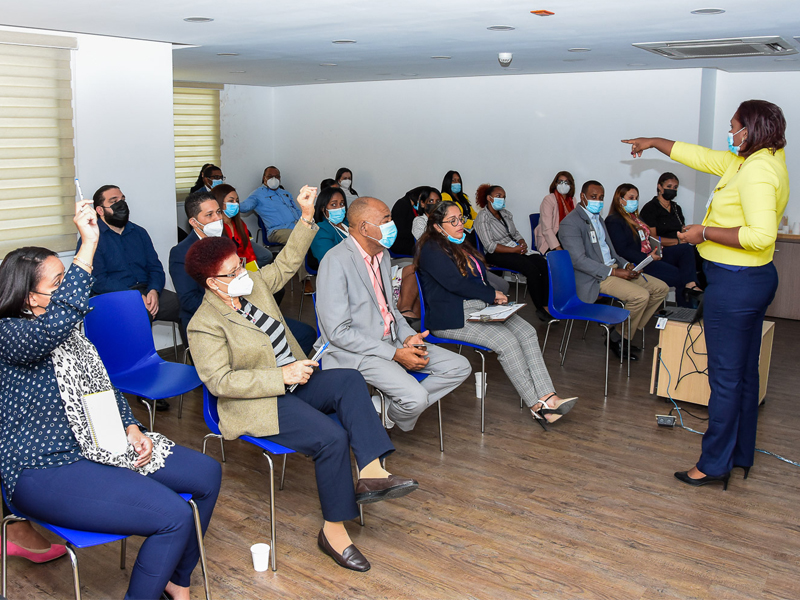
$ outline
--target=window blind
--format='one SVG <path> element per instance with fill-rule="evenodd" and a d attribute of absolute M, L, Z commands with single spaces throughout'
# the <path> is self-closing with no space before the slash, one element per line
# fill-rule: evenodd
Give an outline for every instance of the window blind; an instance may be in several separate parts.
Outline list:
<path fill-rule="evenodd" d="M 173 91 L 176 199 L 182 202 L 195 184 L 201 167 L 208 162 L 219 166 L 220 158 L 220 110 L 219 89 L 211 89 L 199 87 L 188 87 L 175 85 Z"/>
<path fill-rule="evenodd" d="M 75 250 L 76 230 L 73 223 L 75 192 L 74 143 L 70 50 L 77 45 L 75 39 L 52 36 L 0 33 L 0 259 L 16 248 L 33 245 L 45 247 L 55 251 Z M 48 39 L 65 47 L 31 45 L 47 43 Z"/>

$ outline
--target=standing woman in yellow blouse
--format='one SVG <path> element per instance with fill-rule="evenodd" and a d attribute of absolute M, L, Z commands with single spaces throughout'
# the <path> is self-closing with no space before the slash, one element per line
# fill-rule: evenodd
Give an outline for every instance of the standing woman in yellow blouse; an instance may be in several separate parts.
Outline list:
<path fill-rule="evenodd" d="M 708 282 L 704 300 L 704 324 L 711 392 L 709 403 L 709 425 L 703 438 L 701 458 L 694 468 L 674 475 L 681 481 L 694 486 L 720 481 L 726 489 L 732 467 L 742 467 L 746 478 L 754 459 L 759 397 L 758 365 L 764 316 L 777 288 L 778 276 L 772 261 L 778 226 L 788 201 L 789 181 L 784 152 L 786 122 L 780 107 L 762 100 L 749 100 L 741 104 L 731 119 L 728 137 L 729 151 L 715 151 L 694 145 L 657 138 L 639 138 L 622 141 L 631 144 L 631 155 L 640 156 L 647 148 L 655 148 L 674 160 L 698 170 L 721 176 L 701 224 L 688 226 L 679 236 L 680 241 L 696 244 L 703 259 Z"/>

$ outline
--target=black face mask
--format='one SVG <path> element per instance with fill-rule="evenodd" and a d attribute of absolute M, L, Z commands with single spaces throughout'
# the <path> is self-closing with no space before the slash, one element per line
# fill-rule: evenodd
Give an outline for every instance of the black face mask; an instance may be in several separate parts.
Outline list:
<path fill-rule="evenodd" d="M 673 189 L 664 189 L 662 195 L 665 200 L 671 201 L 675 199 L 677 195 L 677 190 Z"/>
<path fill-rule="evenodd" d="M 121 200 L 109 207 L 104 207 L 104 211 L 110 210 L 114 212 L 110 215 L 106 212 L 104 212 L 104 218 L 107 224 L 116 227 L 124 227 L 127 223 L 129 219 L 129 208 L 125 200 Z"/>

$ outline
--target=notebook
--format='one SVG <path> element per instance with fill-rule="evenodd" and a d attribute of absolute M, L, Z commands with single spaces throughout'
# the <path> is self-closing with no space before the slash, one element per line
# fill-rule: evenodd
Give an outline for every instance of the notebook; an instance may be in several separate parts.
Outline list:
<path fill-rule="evenodd" d="M 127 450 L 128 443 L 114 392 L 110 390 L 86 395 L 82 400 L 93 442 L 98 447 L 106 450 L 115 455 L 123 454 Z"/>

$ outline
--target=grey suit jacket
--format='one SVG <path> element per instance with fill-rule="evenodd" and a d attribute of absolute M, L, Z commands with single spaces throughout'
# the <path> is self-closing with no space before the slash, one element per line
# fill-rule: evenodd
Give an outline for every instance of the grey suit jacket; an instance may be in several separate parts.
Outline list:
<path fill-rule="evenodd" d="M 604 264 L 602 253 L 599 244 L 597 234 L 589 217 L 581 206 L 577 206 L 574 210 L 563 219 L 559 227 L 558 236 L 563 248 L 569 252 L 575 271 L 576 291 L 580 300 L 589 303 L 594 303 L 599 295 L 600 282 L 604 281 L 610 274 L 610 267 Z M 618 255 L 611 241 L 602 218 L 598 220 L 605 234 L 605 239 L 612 257 L 619 267 L 624 267 L 628 261 Z"/>
<path fill-rule="evenodd" d="M 321 262 L 317 278 L 317 312 L 322 342 L 331 342 L 322 360 L 324 368 L 352 368 L 357 369 L 365 356 L 375 356 L 392 361 L 396 349 L 407 337 L 416 333 L 407 323 L 397 309 L 393 299 L 390 274 L 391 264 L 388 250 L 384 251 L 380 266 L 381 279 L 395 320 L 398 345 L 383 339 L 384 323 L 366 264 L 352 236 L 351 236 L 327 252 Z"/>

